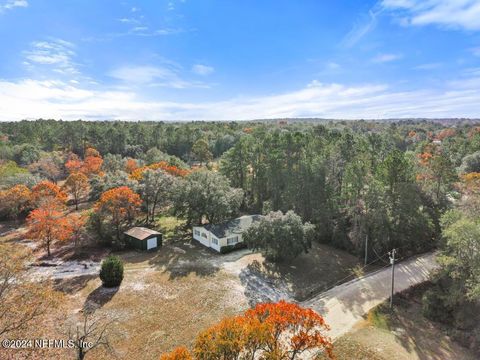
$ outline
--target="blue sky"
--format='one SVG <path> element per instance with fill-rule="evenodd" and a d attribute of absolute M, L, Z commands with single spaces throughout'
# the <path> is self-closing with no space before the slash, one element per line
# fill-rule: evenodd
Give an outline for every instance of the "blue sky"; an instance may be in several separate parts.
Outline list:
<path fill-rule="evenodd" d="M 480 0 L 382 0 L 376 1 L 262 0 L 159 0 L 155 1 L 71 0 L 0 0 L 0 116 L 0 120 L 17 120 L 25 118 L 163 120 L 223 119 L 227 120 L 288 117 L 361 118 L 423 117 L 480 117 Z"/>

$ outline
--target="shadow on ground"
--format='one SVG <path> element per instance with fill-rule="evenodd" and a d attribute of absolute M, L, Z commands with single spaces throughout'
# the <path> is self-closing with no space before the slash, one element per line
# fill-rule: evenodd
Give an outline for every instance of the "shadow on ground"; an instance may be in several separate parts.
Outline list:
<path fill-rule="evenodd" d="M 356 257 L 341 250 L 322 244 L 314 243 L 308 254 L 302 254 L 293 260 L 276 263 L 269 261 L 254 261 L 248 265 L 243 274 L 246 287 L 250 286 L 248 282 L 254 275 L 263 280 L 266 285 L 274 288 L 280 293 L 282 297 L 288 295 L 298 301 L 303 301 L 314 296 L 323 291 L 333 284 L 345 282 L 354 278 L 352 269 L 359 265 L 359 261 Z"/>
<path fill-rule="evenodd" d="M 118 291 L 119 287 L 106 288 L 101 285 L 88 295 L 84 303 L 83 308 L 84 311 L 94 311 L 97 309 L 102 307 L 112 299 Z"/>
<path fill-rule="evenodd" d="M 146 266 L 151 267 L 162 273 L 168 274 L 170 280 L 186 277 L 192 274 L 202 277 L 212 276 L 220 270 L 218 260 L 222 255 L 219 254 L 202 247 L 191 240 L 183 242 L 180 241 L 167 243 L 161 247 L 151 252 L 147 252 L 132 250 L 119 253 L 125 263 L 129 265 L 129 269 L 141 268 Z"/>
<path fill-rule="evenodd" d="M 98 275 L 85 275 L 81 276 L 63 279 L 56 279 L 54 282 L 54 286 L 55 290 L 60 291 L 67 294 L 75 294 L 86 286 L 90 280 L 98 277 Z"/>

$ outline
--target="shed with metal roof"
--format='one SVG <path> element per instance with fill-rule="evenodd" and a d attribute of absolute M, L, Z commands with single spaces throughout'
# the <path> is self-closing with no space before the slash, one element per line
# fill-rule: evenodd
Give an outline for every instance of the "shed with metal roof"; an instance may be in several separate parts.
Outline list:
<path fill-rule="evenodd" d="M 143 227 L 133 227 L 124 233 L 127 239 L 127 243 L 132 247 L 141 250 L 153 250 L 158 248 L 162 246 L 162 234 L 154 230 Z"/>

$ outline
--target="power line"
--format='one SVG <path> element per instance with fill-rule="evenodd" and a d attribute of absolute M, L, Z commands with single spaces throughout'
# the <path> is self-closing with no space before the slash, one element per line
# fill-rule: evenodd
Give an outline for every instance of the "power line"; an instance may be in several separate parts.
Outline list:
<path fill-rule="evenodd" d="M 327 287 L 322 289 L 322 292 L 326 292 L 332 289 L 338 285 L 342 283 L 347 279 L 353 276 L 355 276 L 355 273 L 352 273 L 337 281 L 333 284 Z M 378 256 L 376 252 L 377 258 L 361 267 L 358 271 L 362 271 L 367 267 L 371 265 L 380 259 L 388 255 L 391 252 L 387 252 L 381 256 Z M 354 279 L 357 280 L 361 279 L 372 274 L 367 274 Z M 389 264 L 377 270 L 376 272 L 382 270 L 387 267 L 391 265 Z"/>

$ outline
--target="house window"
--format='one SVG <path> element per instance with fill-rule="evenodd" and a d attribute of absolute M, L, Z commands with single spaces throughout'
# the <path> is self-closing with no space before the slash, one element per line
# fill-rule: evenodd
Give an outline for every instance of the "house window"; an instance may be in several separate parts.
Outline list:
<path fill-rule="evenodd" d="M 227 238 L 227 245 L 233 245 L 237 243 L 238 243 L 238 236 L 233 236 L 235 237 L 231 237 Z"/>
<path fill-rule="evenodd" d="M 205 233 L 203 233 L 200 235 L 206 239 L 208 238 L 207 234 Z"/>
<path fill-rule="evenodd" d="M 200 236 L 200 231 L 198 230 L 194 230 L 194 234 L 197 236 Z"/>
<path fill-rule="evenodd" d="M 212 242 L 214 245 L 218 245 L 218 239 L 214 237 L 212 237 Z"/>

